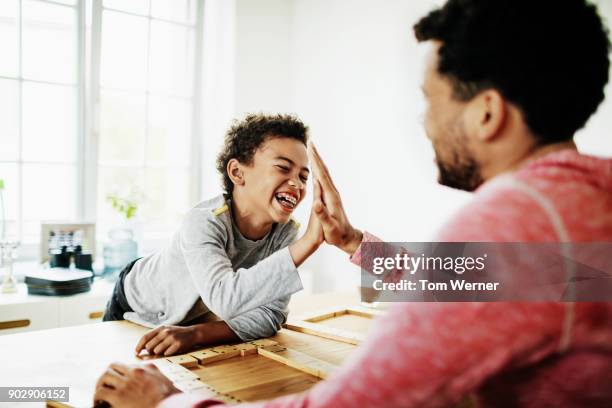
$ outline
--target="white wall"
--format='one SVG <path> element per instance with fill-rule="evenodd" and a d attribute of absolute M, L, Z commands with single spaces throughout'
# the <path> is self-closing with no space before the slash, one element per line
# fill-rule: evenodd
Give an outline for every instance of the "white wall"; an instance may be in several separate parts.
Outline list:
<path fill-rule="evenodd" d="M 222 142 L 224 133 L 235 116 L 235 98 L 236 16 L 236 5 L 234 0 L 206 0 L 205 4 L 204 17 L 203 50 L 202 113 L 202 149 L 201 153 L 202 161 L 202 199 L 211 198 L 221 192 L 220 179 L 215 169 L 215 158 Z"/>
<path fill-rule="evenodd" d="M 469 199 L 468 194 L 437 186 L 432 151 L 420 124 L 422 104 L 419 87 L 422 67 L 420 51 L 412 34 L 412 25 L 440 0 L 387 0 L 383 2 L 368 0 L 207 0 L 230 8 L 235 17 L 233 67 L 229 74 L 233 83 L 231 107 L 226 109 L 239 116 L 248 111 L 295 112 L 310 126 L 312 136 L 332 172 L 350 218 L 355 226 L 368 230 L 389 241 L 427 241 L 456 209 Z M 359 270 L 347 262 L 346 256 L 335 248 L 323 248 L 305 264 L 303 269 L 312 271 L 314 291 L 350 289 L 358 284 Z M 608 129 L 612 129 L 612 99 L 609 99 L 578 139 L 581 147 L 588 152 L 612 156 L 612 145 Z M 309 206 L 308 200 L 297 212 L 297 218 L 306 223 Z M 215 152 L 224 129 L 217 129 L 213 144 Z M 606 6 L 608 15 L 612 15 L 611 8 Z M 209 160 L 203 167 L 212 167 Z"/>
<path fill-rule="evenodd" d="M 365 0 L 295 0 L 293 39 L 294 95 L 295 109 L 311 127 L 312 135 L 332 172 L 350 218 L 355 226 L 371 231 L 386 240 L 409 241 L 428 240 L 452 211 L 465 201 L 465 194 L 437 186 L 432 149 L 424 136 L 419 117 L 423 108 L 419 89 L 422 66 L 419 62 L 420 51 L 412 34 L 412 24 L 432 6 L 432 1 L 408 1 L 388 0 L 383 3 Z M 332 247 L 314 258 L 313 267 L 319 271 L 315 289 L 356 285 L 359 278 L 358 269 L 348 264 L 344 254 Z"/>
<path fill-rule="evenodd" d="M 235 111 L 238 117 L 248 112 L 286 112 L 292 109 L 294 74 L 291 58 L 292 38 L 292 19 L 293 1 L 279 0 L 259 0 L 255 1 L 237 0 L 236 67 L 236 102 Z"/>
<path fill-rule="evenodd" d="M 612 69 L 611 71 L 611 77 L 606 90 L 606 99 L 597 112 L 590 120 L 585 128 L 576 135 L 576 141 L 580 150 L 584 153 L 605 157 L 612 157 Z M 606 0 L 597 0 L 600 13 L 606 22 L 608 27 L 612 30 L 612 1 Z"/>

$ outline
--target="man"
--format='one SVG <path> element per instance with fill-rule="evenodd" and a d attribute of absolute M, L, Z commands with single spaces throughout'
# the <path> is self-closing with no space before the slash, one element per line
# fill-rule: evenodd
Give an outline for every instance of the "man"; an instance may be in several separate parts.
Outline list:
<path fill-rule="evenodd" d="M 423 89 L 428 103 L 425 127 L 436 153 L 441 184 L 475 192 L 473 201 L 463 209 L 438 233 L 438 241 L 578 242 L 612 241 L 612 161 L 580 155 L 571 139 L 602 102 L 609 71 L 609 39 L 595 8 L 584 0 L 449 0 L 443 7 L 430 13 L 415 26 L 416 37 L 430 47 Z M 254 405 L 359 407 L 448 407 L 468 399 L 474 406 L 569 407 L 612 407 L 612 307 L 604 303 L 499 303 L 406 303 L 394 305 L 359 350 L 335 376 L 314 386 L 308 393 Z M 100 378 L 95 397 L 121 407 L 147 394 L 151 405 L 166 397 L 162 406 L 189 406 L 197 401 L 188 395 L 179 394 L 153 369 L 114 365 Z M 326 241 L 345 251 L 357 265 L 361 263 L 361 244 L 378 239 L 351 226 L 331 177 L 315 148 L 310 148 L 317 181 L 315 207 Z M 212 406 L 212 400 L 197 406 Z"/>

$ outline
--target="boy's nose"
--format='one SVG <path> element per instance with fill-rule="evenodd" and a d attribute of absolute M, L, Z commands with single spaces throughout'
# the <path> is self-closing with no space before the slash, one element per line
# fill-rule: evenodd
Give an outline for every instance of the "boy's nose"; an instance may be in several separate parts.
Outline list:
<path fill-rule="evenodd" d="M 289 185 L 297 189 L 303 189 L 304 187 L 303 183 L 301 181 L 297 181 L 292 179 L 289 180 Z"/>

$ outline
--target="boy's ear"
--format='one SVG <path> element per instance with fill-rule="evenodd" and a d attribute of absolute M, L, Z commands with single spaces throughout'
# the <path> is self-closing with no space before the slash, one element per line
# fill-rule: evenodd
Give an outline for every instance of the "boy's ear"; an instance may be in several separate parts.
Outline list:
<path fill-rule="evenodd" d="M 236 158 L 229 160 L 226 171 L 229 177 L 234 185 L 244 185 L 244 175 L 241 164 Z"/>

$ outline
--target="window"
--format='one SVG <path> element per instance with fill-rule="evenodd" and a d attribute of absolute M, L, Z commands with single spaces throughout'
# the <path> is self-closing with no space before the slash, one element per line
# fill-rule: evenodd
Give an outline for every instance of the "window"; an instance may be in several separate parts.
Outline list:
<path fill-rule="evenodd" d="M 78 136 L 79 118 L 78 109 L 80 91 L 83 85 L 78 81 L 79 75 L 78 38 L 79 16 L 76 1 L 2 0 L 0 4 L 0 88 L 0 178 L 5 179 L 5 195 L 8 236 L 19 237 L 26 242 L 35 241 L 40 233 L 40 221 L 48 219 L 74 219 L 77 215 Z"/>
<path fill-rule="evenodd" d="M 191 190 L 193 128 L 197 80 L 195 76 L 197 21 L 196 1 L 159 0 L 143 1 L 104 0 L 101 14 L 101 30 L 99 88 L 98 201 L 98 220 L 107 225 L 112 224 L 113 211 L 106 201 L 107 195 L 134 196 L 142 201 L 140 215 L 145 222 L 144 235 L 151 237 L 166 235 L 181 219 L 195 195 Z"/>
<path fill-rule="evenodd" d="M 36 244 L 39 238 L 41 220 L 97 221 L 98 238 L 105 239 L 105 231 L 118 220 L 106 199 L 109 193 L 124 197 L 137 196 L 144 240 L 165 237 L 174 229 L 190 205 L 199 198 L 198 141 L 197 137 L 200 90 L 201 38 L 203 15 L 202 0 L 1 0 L 0 5 L 0 108 L 0 178 L 4 180 L 8 235 L 19 238 L 25 244 Z"/>

